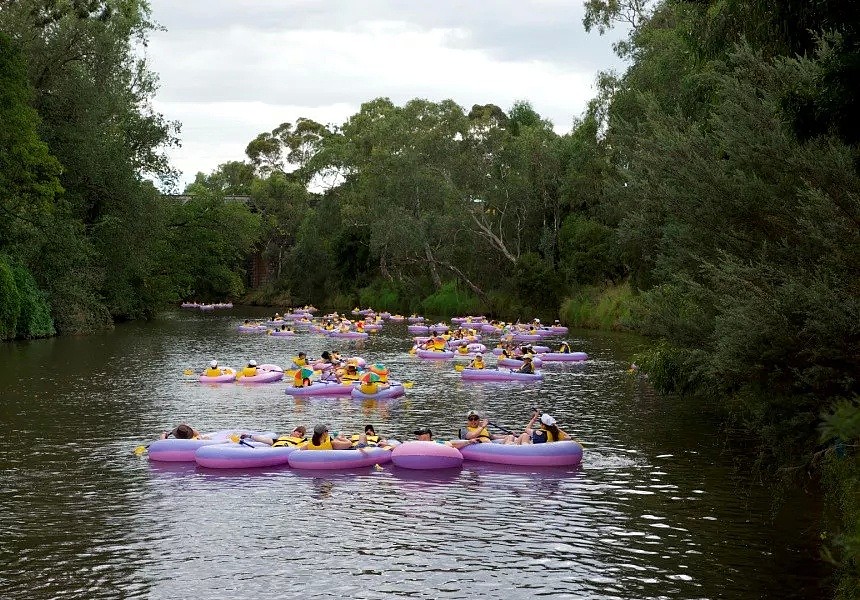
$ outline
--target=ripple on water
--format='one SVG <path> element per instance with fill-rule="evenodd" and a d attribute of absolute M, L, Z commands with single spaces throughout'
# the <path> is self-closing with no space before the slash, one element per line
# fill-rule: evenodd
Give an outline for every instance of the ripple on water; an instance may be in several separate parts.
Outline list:
<path fill-rule="evenodd" d="M 212 358 L 237 367 L 249 358 L 285 365 L 301 349 L 314 356 L 335 344 L 307 333 L 288 338 L 235 334 L 234 325 L 251 313 L 238 309 L 230 313 L 175 312 L 152 325 L 132 324 L 98 337 L 36 341 L 4 348 L 2 415 L 9 434 L 0 443 L 0 525 L 5 598 L 135 598 L 264 596 L 462 598 L 508 598 L 514 594 L 585 598 L 727 598 L 792 597 L 805 579 L 795 536 L 780 536 L 768 523 L 769 499 L 755 482 L 738 473 L 707 425 L 623 373 L 629 363 L 629 338 L 585 332 L 576 342 L 594 358 L 582 364 L 549 366 L 540 385 L 491 385 L 464 383 L 449 362 L 422 361 L 406 354 L 411 342 L 403 326 L 389 326 L 363 344 L 338 344 L 343 355 L 357 354 L 389 365 L 396 376 L 416 382 L 405 398 L 392 402 L 356 402 L 349 399 L 296 399 L 284 394 L 286 386 L 202 386 L 182 375 L 183 368 L 198 368 Z M 382 434 L 406 439 L 419 424 L 431 427 L 439 438 L 455 436 L 468 410 L 476 409 L 507 429 L 522 430 L 535 406 L 553 414 L 564 428 L 586 443 L 583 466 L 570 469 L 507 468 L 468 462 L 459 470 L 428 474 L 385 466 L 348 474 L 295 472 L 286 466 L 250 472 L 218 472 L 181 464 L 155 464 L 133 456 L 132 449 L 183 420 L 205 430 L 245 427 L 282 432 L 294 424 L 330 423 L 335 430 L 355 431 L 372 422 Z"/>

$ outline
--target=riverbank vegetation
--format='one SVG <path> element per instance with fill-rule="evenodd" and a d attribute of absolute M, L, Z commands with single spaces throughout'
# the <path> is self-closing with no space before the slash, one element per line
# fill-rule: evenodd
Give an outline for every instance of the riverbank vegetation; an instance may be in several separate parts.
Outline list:
<path fill-rule="evenodd" d="M 626 73 L 601 73 L 598 93 L 569 133 L 561 135 L 524 100 L 505 111 L 491 102 L 466 109 L 453 102 L 416 99 L 399 106 L 384 97 L 368 101 L 340 127 L 305 119 L 279 125 L 249 141 L 247 157 L 198 175 L 182 202 L 159 195 L 149 178 L 170 182 L 173 174 L 162 153 L 179 131 L 149 107 L 157 82 L 133 49 L 152 29 L 144 1 L 3 2 L 0 23 L 0 118 L 0 165 L 0 337 L 7 339 L 91 330 L 118 320 L 148 317 L 166 303 L 185 298 L 241 298 L 248 290 L 247 263 L 254 255 L 265 268 L 265 282 L 249 292 L 257 301 L 449 314 L 487 312 L 503 318 L 559 316 L 572 325 L 633 329 L 658 341 L 638 363 L 661 392 L 716 398 L 732 418 L 759 435 L 762 464 L 799 477 L 823 474 L 834 515 L 824 536 L 828 555 L 839 568 L 841 598 L 857 597 L 860 526 L 858 359 L 860 233 L 860 105 L 856 83 L 860 74 L 860 6 L 849 0 L 587 1 L 585 26 L 600 32 L 624 22 L 630 33 L 616 48 L 630 62 Z M 247 195 L 247 204 L 224 199 Z"/>

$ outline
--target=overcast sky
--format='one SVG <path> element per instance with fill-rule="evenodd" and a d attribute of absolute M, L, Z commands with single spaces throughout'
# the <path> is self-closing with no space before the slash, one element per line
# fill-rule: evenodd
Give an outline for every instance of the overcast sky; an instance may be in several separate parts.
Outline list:
<path fill-rule="evenodd" d="M 166 30 L 152 33 L 146 53 L 150 67 L 161 79 L 154 107 L 168 119 L 181 122 L 181 148 L 169 152 L 175 167 L 183 172 L 181 188 L 199 171 L 210 173 L 224 162 L 245 159 L 244 148 L 260 133 L 305 116 L 325 124 L 340 125 L 359 110 L 361 103 L 386 96 L 399 106 L 416 96 L 433 101 L 452 99 L 468 111 L 473 104 L 495 103 L 507 112 L 516 100 L 526 100 L 561 133 L 568 131 L 574 118 L 581 115 L 588 100 L 596 95 L 594 83 L 597 70 L 623 69 L 623 64 L 612 54 L 611 45 L 616 37 L 583 32 L 581 0 L 150 0 L 153 20 Z"/>

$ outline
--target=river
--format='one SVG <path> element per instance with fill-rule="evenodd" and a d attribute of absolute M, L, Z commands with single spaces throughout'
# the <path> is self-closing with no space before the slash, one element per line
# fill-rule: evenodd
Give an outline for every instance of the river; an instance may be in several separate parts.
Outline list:
<path fill-rule="evenodd" d="M 306 333 L 290 338 L 236 333 L 240 320 L 264 314 L 262 309 L 240 308 L 220 312 L 170 311 L 151 323 L 124 324 L 105 334 L 11 343 L 0 345 L 0 415 L 5 433 L 0 444 L 0 598 L 226 598 L 242 596 L 276 598 L 509 598 L 516 594 L 565 598 L 692 599 L 826 598 L 825 572 L 816 553 L 816 507 L 804 495 L 790 496 L 777 507 L 742 451 L 728 444 L 707 410 L 686 400 L 656 397 L 647 382 L 625 372 L 632 356 L 644 343 L 631 335 L 572 331 L 573 349 L 588 352 L 588 362 L 547 367 L 543 383 L 508 385 L 463 382 L 448 362 L 423 361 L 407 354 L 412 342 L 403 325 L 389 324 L 365 343 L 339 342 Z M 183 420 L 204 431 L 243 427 L 284 432 L 296 424 L 330 423 L 333 430 L 358 432 L 369 422 L 384 436 L 405 439 L 419 424 L 431 427 L 437 437 L 454 437 L 472 408 L 511 429 L 522 429 L 536 404 L 553 416 L 586 447 L 581 467 L 568 469 L 502 468 L 466 462 L 462 470 L 432 474 L 385 467 L 352 473 L 309 476 L 286 467 L 227 474 L 186 465 L 158 466 L 132 451 Z M 222 365 L 240 366 L 249 359 L 284 365 L 301 349 L 316 357 L 325 348 L 387 364 L 397 378 L 416 382 L 403 399 L 384 402 L 293 398 L 285 394 L 286 384 L 203 386 L 183 375 L 184 368 L 200 368 L 216 357 Z"/>

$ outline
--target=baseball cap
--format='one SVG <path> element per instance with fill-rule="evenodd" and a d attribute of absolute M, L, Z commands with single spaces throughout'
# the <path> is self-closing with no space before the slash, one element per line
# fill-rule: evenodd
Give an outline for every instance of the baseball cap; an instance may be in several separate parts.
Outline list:
<path fill-rule="evenodd" d="M 428 434 L 432 435 L 432 433 L 431 429 L 425 426 L 422 426 L 417 429 L 412 433 L 415 435 L 419 435 Z"/>

